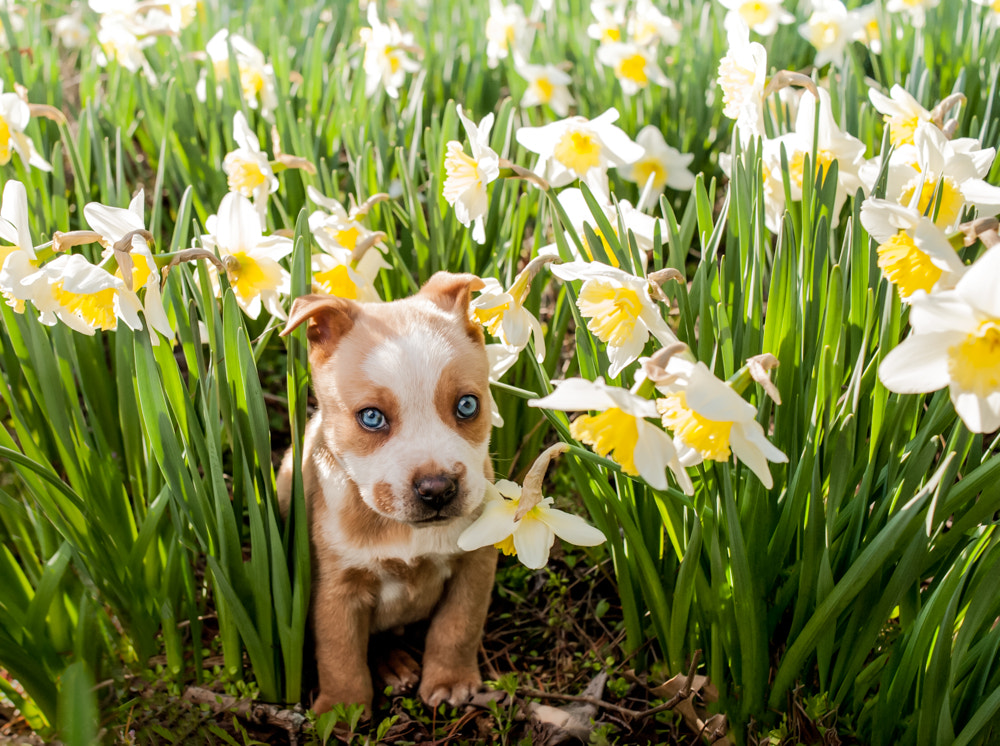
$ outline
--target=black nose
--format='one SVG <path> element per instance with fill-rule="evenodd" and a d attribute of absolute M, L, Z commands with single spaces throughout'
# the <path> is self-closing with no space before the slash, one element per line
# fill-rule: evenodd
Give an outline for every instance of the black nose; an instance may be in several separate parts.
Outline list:
<path fill-rule="evenodd" d="M 458 492 L 458 485 L 455 479 L 447 475 L 439 474 L 439 475 L 420 477 L 414 481 L 413 488 L 416 497 L 427 507 L 437 510 L 441 509 L 455 498 Z"/>

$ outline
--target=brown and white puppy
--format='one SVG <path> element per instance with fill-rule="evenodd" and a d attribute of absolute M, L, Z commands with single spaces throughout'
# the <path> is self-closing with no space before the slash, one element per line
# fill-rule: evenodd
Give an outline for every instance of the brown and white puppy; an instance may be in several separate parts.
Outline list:
<path fill-rule="evenodd" d="M 302 465 L 314 567 L 312 610 L 320 690 L 312 709 L 322 713 L 337 703 L 360 703 L 370 710 L 374 691 L 367 660 L 369 635 L 430 617 L 418 694 L 430 705 L 465 701 L 481 684 L 477 655 L 493 583 L 497 552 L 491 546 L 468 554 L 457 547 L 457 538 L 480 512 L 487 480 L 492 474 L 488 450 L 491 425 L 487 358 L 482 330 L 468 319 L 469 295 L 482 284 L 476 276 L 441 273 L 434 275 L 416 296 L 387 303 L 361 303 L 330 296 L 307 296 L 295 299 L 283 336 L 308 321 L 309 358 L 319 410 L 306 426 Z M 286 512 L 290 495 L 294 456 L 289 448 L 278 475 L 279 500 Z M 397 681 L 411 684 L 417 675 L 411 658 L 389 659 Z"/>

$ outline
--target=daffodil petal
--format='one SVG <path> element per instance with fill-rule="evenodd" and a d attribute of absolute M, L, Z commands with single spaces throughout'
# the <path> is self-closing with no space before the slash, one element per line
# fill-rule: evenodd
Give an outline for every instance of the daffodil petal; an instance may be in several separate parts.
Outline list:
<path fill-rule="evenodd" d="M 937 390 L 948 385 L 950 381 L 948 348 L 964 340 L 966 335 L 960 332 L 933 332 L 925 334 L 912 334 L 889 353 L 879 366 L 878 375 L 883 384 L 891 391 L 904 394 L 925 393 Z"/>
<path fill-rule="evenodd" d="M 969 430 L 975 433 L 989 433 L 1000 429 L 1000 392 L 994 392 L 984 398 L 970 392 L 960 392 L 952 388 L 950 394 L 956 412 Z"/>
<path fill-rule="evenodd" d="M 481 547 L 495 544 L 509 537 L 514 531 L 513 511 L 507 506 L 503 500 L 491 500 L 485 503 L 482 514 L 460 535 L 457 541 L 459 547 L 465 551 L 472 551 Z"/>
<path fill-rule="evenodd" d="M 558 509 L 550 508 L 543 508 L 540 512 L 539 519 L 547 525 L 561 539 L 575 545 L 582 546 L 596 546 L 606 541 L 604 534 L 599 530 L 580 517 Z"/>
<path fill-rule="evenodd" d="M 550 550 L 554 542 L 555 534 L 545 523 L 532 517 L 530 513 L 518 523 L 514 532 L 514 545 L 519 561 L 530 569 L 539 569 L 545 566 L 548 560 Z"/>
<path fill-rule="evenodd" d="M 956 288 L 957 293 L 971 305 L 994 318 L 1000 318 L 1000 292 L 998 292 L 998 278 L 1000 278 L 1000 244 L 991 248 L 977 260 L 959 282 Z"/>

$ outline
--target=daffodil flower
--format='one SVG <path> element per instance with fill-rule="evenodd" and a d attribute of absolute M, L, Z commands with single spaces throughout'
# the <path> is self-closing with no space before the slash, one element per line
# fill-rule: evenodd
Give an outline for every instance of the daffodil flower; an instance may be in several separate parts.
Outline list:
<path fill-rule="evenodd" d="M 126 289 L 136 293 L 141 289 L 145 290 L 142 308 L 150 328 L 168 338 L 172 338 L 174 334 L 164 309 L 160 289 L 160 277 L 155 260 L 145 237 L 144 210 L 144 190 L 140 189 L 126 209 L 107 206 L 97 203 L 88 203 L 84 208 L 84 214 L 90 227 L 100 235 L 100 242 L 105 248 L 105 259 L 112 253 L 112 247 L 130 235 L 129 256 L 131 260 L 130 277 L 127 281 L 120 265 L 115 274 L 124 281 Z M 158 344 L 158 337 L 151 333 L 152 344 Z"/>
<path fill-rule="evenodd" d="M 612 69 L 621 86 L 624 95 L 631 96 L 653 84 L 660 86 L 669 86 L 670 82 L 656 63 L 654 55 L 650 49 L 634 43 L 622 42 L 610 42 L 600 46 L 596 55 L 598 62 Z"/>
<path fill-rule="evenodd" d="M 490 69 L 496 68 L 501 60 L 506 59 L 513 52 L 519 52 L 524 45 L 524 34 L 527 28 L 527 20 L 521 6 L 514 3 L 505 5 L 499 0 L 489 0 L 490 13 L 485 26 L 485 34 L 487 41 L 487 64 Z"/>
<path fill-rule="evenodd" d="M 606 539 L 602 533 L 579 517 L 552 507 L 552 497 L 544 497 L 520 519 L 515 518 L 522 498 L 522 487 L 509 480 L 498 480 L 495 485 L 487 483 L 487 498 L 481 515 L 459 536 L 458 546 L 468 552 L 484 546 L 494 545 L 506 555 L 515 555 L 522 564 L 531 569 L 540 569 L 546 565 L 556 536 L 570 543 L 581 546 L 593 546 L 603 543 Z"/>
<path fill-rule="evenodd" d="M 235 60 L 240 79 L 239 83 L 243 98 L 248 107 L 259 111 L 264 119 L 271 121 L 277 102 L 273 67 L 267 61 L 262 51 L 246 38 L 223 29 L 216 33 L 207 43 L 205 51 L 213 67 L 216 80 L 221 82 L 229 77 L 230 67 L 230 49 Z M 203 74 L 196 86 L 196 94 L 200 102 L 206 101 L 206 78 Z M 221 85 L 217 85 L 216 94 L 217 98 L 222 98 L 223 93 Z"/>
<path fill-rule="evenodd" d="M 626 24 L 625 9 L 625 3 L 620 0 L 591 0 L 590 9 L 595 21 L 588 26 L 586 32 L 588 37 L 597 41 L 602 45 L 607 43 L 620 42 L 622 37 L 621 29 Z"/>
<path fill-rule="evenodd" d="M 869 99 L 876 110 L 883 115 L 883 120 L 889 128 L 891 142 L 895 147 L 914 144 L 914 134 L 920 121 L 932 122 L 932 113 L 923 107 L 913 96 L 899 85 L 893 85 L 888 97 L 873 88 L 869 89 Z"/>
<path fill-rule="evenodd" d="M 659 417 L 655 402 L 641 397 L 626 389 L 607 385 L 601 377 L 592 382 L 581 378 L 572 378 L 557 383 L 554 392 L 540 399 L 529 400 L 529 406 L 564 411 L 598 411 L 595 415 L 582 415 L 571 422 L 570 431 L 573 438 L 592 447 L 599 455 L 613 459 L 626 474 L 639 477 L 653 487 L 662 490 L 668 487 L 665 470 L 670 468 L 685 494 L 693 494 L 693 484 L 677 457 L 677 452 L 672 440 L 664 431 L 645 419 Z"/>
<path fill-rule="evenodd" d="M 81 12 L 75 12 L 61 16 L 56 22 L 53 28 L 54 35 L 62 46 L 70 50 L 83 49 L 90 37 L 90 30 L 83 22 Z"/>
<path fill-rule="evenodd" d="M 44 171 L 51 171 L 51 166 L 36 150 L 33 142 L 24 132 L 31 118 L 31 108 L 16 92 L 3 93 L 3 82 L 0 81 L 0 165 L 7 165 L 15 151 L 26 166 L 31 166 Z"/>
<path fill-rule="evenodd" d="M 17 313 L 24 313 L 24 302 L 33 298 L 29 287 L 23 284 L 23 279 L 38 270 L 34 248 L 28 225 L 29 220 L 26 190 L 20 181 L 10 180 L 4 185 L 2 204 L 0 204 L 0 238 L 12 245 L 0 245 L 0 293 Z"/>
<path fill-rule="evenodd" d="M 682 466 L 693 466 L 705 460 L 726 461 L 732 455 L 747 465 L 768 489 L 774 485 L 767 462 L 786 463 L 788 457 L 767 440 L 761 426 L 756 420 L 756 409 L 742 398 L 733 388 L 717 378 L 703 363 L 693 361 L 688 355 L 676 354 L 670 357 L 656 386 L 664 396 L 655 402 L 664 427 L 673 432 L 675 446 Z M 649 361 L 645 365 L 648 372 Z"/>
<path fill-rule="evenodd" d="M 966 268 L 945 234 L 932 221 L 912 208 L 901 206 L 887 200 L 869 199 L 864 202 L 861 209 L 861 223 L 877 243 L 878 265 L 888 281 L 896 286 L 901 298 L 906 301 L 917 291 L 929 292 L 953 288 L 964 272 Z"/>
<path fill-rule="evenodd" d="M 904 13 L 908 15 L 910 24 L 915 28 L 922 28 L 926 22 L 926 10 L 937 7 L 940 0 L 886 0 L 885 9 L 887 13 Z"/>
<path fill-rule="evenodd" d="M 367 17 L 370 28 L 361 28 L 361 39 L 365 49 L 362 66 L 366 76 L 365 92 L 367 97 L 373 96 L 381 86 L 390 98 L 398 98 L 400 89 L 404 83 L 406 73 L 419 70 L 419 64 L 407 55 L 408 51 L 415 49 L 412 34 L 402 32 L 394 20 L 390 19 L 387 24 L 380 22 L 376 5 L 373 1 L 368 6 Z"/>
<path fill-rule="evenodd" d="M 570 108 L 575 102 L 568 88 L 572 80 L 568 74 L 557 66 L 528 64 L 515 59 L 515 71 L 529 83 L 520 101 L 520 106 L 526 108 L 547 104 L 559 117 L 567 117 Z"/>
<path fill-rule="evenodd" d="M 851 35 L 852 40 L 860 42 L 875 54 L 881 54 L 882 48 L 878 11 L 874 2 L 867 5 L 849 10 L 848 13 L 853 31 Z"/>
<path fill-rule="evenodd" d="M 588 320 L 587 328 L 605 344 L 610 362 L 608 374 L 614 378 L 627 366 L 640 356 L 651 334 L 665 346 L 677 343 L 677 338 L 667 325 L 651 297 L 649 280 L 631 274 L 599 262 L 581 262 L 577 261 L 553 266 L 552 273 L 564 281 L 583 280 L 576 303 L 581 315 Z"/>
<path fill-rule="evenodd" d="M 762 36 L 771 36 L 776 32 L 779 25 L 789 24 L 794 20 L 794 16 L 782 7 L 783 0 L 720 0 L 720 4 L 728 10 L 724 23 L 727 27 L 738 18 L 748 26 L 750 30 Z"/>
<path fill-rule="evenodd" d="M 761 43 L 749 41 L 749 27 L 740 18 L 727 26 L 728 51 L 719 64 L 717 83 L 723 92 L 723 115 L 736 121 L 736 127 L 742 142 L 749 142 L 752 138 L 764 135 L 763 120 L 763 94 L 766 82 L 767 64 L 767 53 Z"/>
<path fill-rule="evenodd" d="M 627 33 L 633 42 L 641 46 L 650 46 L 660 43 L 673 46 L 680 42 L 680 33 L 677 24 L 658 9 L 651 0 L 637 0 L 627 20 Z"/>
<path fill-rule="evenodd" d="M 473 238 L 479 244 L 485 243 L 484 218 L 490 208 L 486 186 L 500 176 L 499 157 L 489 146 L 489 134 L 494 118 L 492 113 L 485 116 L 477 127 L 463 112 L 460 104 L 456 110 L 469 138 L 472 156 L 467 155 L 459 142 L 449 140 L 444 164 L 446 176 L 443 186 L 443 195 L 446 201 L 454 207 L 458 221 L 467 227 L 474 223 Z"/>
<path fill-rule="evenodd" d="M 545 341 L 540 321 L 523 306 L 530 287 L 530 282 L 541 267 L 555 258 L 542 256 L 533 260 L 518 274 L 509 290 L 505 290 L 496 278 L 482 278 L 484 285 L 470 304 L 469 315 L 472 320 L 483 325 L 494 337 L 498 337 L 504 348 L 511 353 L 518 353 L 527 346 L 529 339 L 533 338 L 537 361 L 544 361 Z"/>
<path fill-rule="evenodd" d="M 263 236 L 256 211 L 248 199 L 237 192 L 230 192 L 222 198 L 217 215 L 210 217 L 207 226 L 209 233 L 202 236 L 201 240 L 206 249 L 217 251 L 225 267 L 229 281 L 239 305 L 249 317 L 256 319 L 263 305 L 274 318 L 285 319 L 286 315 L 279 298 L 290 291 L 290 275 L 277 261 L 290 254 L 293 248 L 291 239 L 279 236 Z M 217 270 L 211 264 L 208 269 L 217 296 L 221 294 Z"/>
<path fill-rule="evenodd" d="M 632 163 L 642 157 L 643 149 L 613 124 L 619 117 L 618 111 L 611 108 L 592 121 L 580 116 L 569 117 L 540 127 L 522 127 L 517 131 L 516 141 L 539 157 L 533 169 L 554 188 L 564 186 L 577 179 L 585 181 L 592 190 L 608 195 L 607 169 Z"/>
<path fill-rule="evenodd" d="M 1000 26 L 1000 0 L 971 0 L 976 4 L 986 9 L 986 22 L 994 27 Z"/>
<path fill-rule="evenodd" d="M 684 192 L 691 190 L 695 183 L 695 178 L 688 168 L 694 158 L 694 154 L 683 154 L 666 143 L 661 131 L 655 125 L 646 125 L 637 135 L 636 142 L 644 148 L 644 154 L 638 160 L 621 169 L 622 177 L 637 184 L 642 191 L 643 196 L 636 208 L 642 210 L 654 206 L 666 187 Z"/>
<path fill-rule="evenodd" d="M 233 117 L 233 136 L 239 148 L 226 154 L 223 163 L 223 167 L 230 190 L 235 191 L 252 200 L 260 218 L 262 229 L 264 225 L 268 196 L 278 190 L 279 184 L 270 164 L 267 154 L 262 151 L 258 137 L 250 128 L 243 111 L 238 111 Z"/>
<path fill-rule="evenodd" d="M 151 36 L 139 37 L 146 30 L 138 28 L 120 15 L 111 13 L 102 15 L 97 34 L 98 47 L 94 55 L 98 65 L 105 67 L 113 60 L 124 69 L 134 73 L 142 70 L 153 86 L 157 83 L 158 77 L 145 55 L 144 49 L 154 43 L 155 39 Z"/>
<path fill-rule="evenodd" d="M 838 66 L 843 65 L 847 49 L 855 34 L 858 22 L 851 14 L 841 0 L 813 0 L 811 13 L 806 22 L 799 26 L 799 33 L 816 49 L 815 66 L 821 67 L 831 62 Z"/>
<path fill-rule="evenodd" d="M 912 333 L 883 359 L 878 372 L 880 380 L 889 390 L 899 393 L 926 393 L 948 386 L 951 400 L 959 417 L 972 432 L 987 433 L 1000 429 L 1000 292 L 1000 246 L 993 246 L 970 267 L 954 289 L 930 294 L 917 293 L 912 297 L 909 317 Z"/>

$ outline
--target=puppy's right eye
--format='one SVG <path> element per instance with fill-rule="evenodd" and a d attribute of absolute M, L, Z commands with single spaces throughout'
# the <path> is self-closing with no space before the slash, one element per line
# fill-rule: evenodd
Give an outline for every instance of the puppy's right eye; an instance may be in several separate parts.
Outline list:
<path fill-rule="evenodd" d="M 357 415 L 357 419 L 360 425 L 367 430 L 372 431 L 376 431 L 384 429 L 387 425 L 387 421 L 385 416 L 378 408 L 366 408 L 359 411 Z"/>

